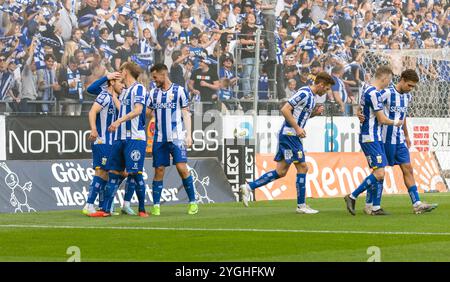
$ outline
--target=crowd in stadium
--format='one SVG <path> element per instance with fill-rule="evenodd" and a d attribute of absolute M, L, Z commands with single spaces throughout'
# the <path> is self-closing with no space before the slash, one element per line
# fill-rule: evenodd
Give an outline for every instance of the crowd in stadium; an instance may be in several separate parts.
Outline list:
<path fill-rule="evenodd" d="M 55 112 L 71 115 L 81 115 L 83 100 L 93 99 L 86 95 L 87 86 L 108 72 L 117 71 L 121 64 L 128 61 L 135 62 L 146 71 L 141 79 L 150 90 L 153 86 L 148 71 L 156 62 L 168 65 L 171 80 L 187 89 L 191 100 L 203 102 L 253 100 L 255 86 L 254 73 L 258 72 L 258 95 L 260 100 L 274 99 L 279 100 L 289 97 L 300 88 L 314 81 L 314 75 L 324 70 L 332 74 L 336 83 L 327 99 L 336 100 L 344 112 L 344 104 L 356 101 L 349 88 L 359 86 L 365 79 L 360 64 L 365 49 L 402 49 L 447 48 L 450 42 L 449 38 L 450 5 L 444 0 L 316 0 L 123 0 L 0 0 L 0 101 L 4 101 L 4 111 L 22 113 L 37 112 L 43 114 Z M 257 28 L 263 29 L 259 57 L 261 69 L 255 70 L 256 33 Z M 57 110 L 54 101 L 62 102 Z"/>

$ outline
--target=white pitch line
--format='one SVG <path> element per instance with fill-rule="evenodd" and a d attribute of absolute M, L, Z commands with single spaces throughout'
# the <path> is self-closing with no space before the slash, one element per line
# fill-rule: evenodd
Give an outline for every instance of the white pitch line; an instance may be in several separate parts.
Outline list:
<path fill-rule="evenodd" d="M 360 231 L 338 230 L 307 230 L 285 229 L 254 229 L 238 228 L 234 229 L 228 228 L 187 228 L 165 227 L 136 227 L 128 226 L 130 227 L 120 226 L 73 226 L 31 225 L 16 225 L 0 225 L 0 228 L 25 228 L 48 229 L 92 229 L 115 230 L 153 230 L 176 231 L 200 231 L 231 232 L 264 232 L 287 233 L 312 233 L 335 234 L 356 234 L 379 235 L 416 235 L 439 236 L 450 236 L 450 232 L 409 232 L 387 231 Z"/>

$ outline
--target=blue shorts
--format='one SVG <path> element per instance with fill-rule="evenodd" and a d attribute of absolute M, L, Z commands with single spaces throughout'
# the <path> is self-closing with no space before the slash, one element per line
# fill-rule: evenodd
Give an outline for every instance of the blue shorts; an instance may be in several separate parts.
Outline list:
<path fill-rule="evenodd" d="M 279 134 L 279 138 L 277 153 L 274 160 L 278 162 L 284 160 L 289 164 L 294 163 L 301 163 L 305 162 L 305 156 L 303 150 L 303 146 L 301 142 L 299 137 L 295 136 L 291 136 Z"/>
<path fill-rule="evenodd" d="M 143 172 L 143 169 L 146 152 L 146 148 L 147 144 L 146 141 L 138 140 L 117 140 L 113 142 L 112 151 L 106 166 L 108 170 L 124 171 L 125 169 L 129 173 L 134 173 Z"/>
<path fill-rule="evenodd" d="M 365 155 L 367 159 L 370 168 L 374 169 L 386 167 L 387 163 L 383 142 L 376 141 L 372 142 L 360 143 L 361 148 Z"/>
<path fill-rule="evenodd" d="M 112 145 L 104 144 L 93 144 L 92 147 L 92 154 L 93 164 L 92 164 L 94 169 L 99 169 L 106 170 L 106 167 L 107 161 L 110 155 L 112 147 Z"/>
<path fill-rule="evenodd" d="M 172 164 L 183 163 L 187 163 L 187 152 L 186 147 L 184 141 L 175 141 L 173 142 L 154 142 L 152 151 L 153 153 L 153 167 L 159 167 L 163 166 L 165 167 L 170 166 L 170 155 L 173 159 Z"/>
<path fill-rule="evenodd" d="M 407 146 L 403 143 L 400 144 L 384 144 L 385 154 L 386 152 L 387 163 L 391 166 L 410 163 L 410 154 Z"/>

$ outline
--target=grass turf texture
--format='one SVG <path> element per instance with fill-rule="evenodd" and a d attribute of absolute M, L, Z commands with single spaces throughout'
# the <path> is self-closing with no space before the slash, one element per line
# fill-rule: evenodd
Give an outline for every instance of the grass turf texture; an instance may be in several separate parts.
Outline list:
<path fill-rule="evenodd" d="M 380 247 L 382 261 L 450 261 L 450 193 L 421 195 L 428 202 L 439 203 L 439 208 L 431 213 L 414 216 L 408 195 L 383 197 L 383 207 L 393 215 L 381 217 L 363 215 L 364 196 L 357 201 L 357 216 L 351 216 L 347 211 L 342 198 L 326 199 L 308 199 L 309 204 L 321 212 L 316 215 L 300 215 L 295 213 L 295 201 L 254 202 L 249 209 L 237 203 L 200 205 L 200 213 L 194 216 L 187 215 L 187 205 L 161 206 L 161 216 L 145 218 L 124 215 L 107 218 L 90 218 L 83 216 L 79 210 L 34 213 L 28 214 L 0 214 L 0 261 L 65 261 L 71 256 L 66 254 L 68 246 L 78 246 L 81 251 L 81 261 L 357 261 L 364 262 L 371 256 L 366 253 L 369 246 Z M 136 229 L 141 228 L 174 228 L 170 230 Z M 399 232 L 395 234 L 381 233 L 369 234 L 373 231 L 380 232 Z M 133 229 L 108 229 L 112 227 L 137 228 Z M 397 234 L 401 232 L 412 232 L 408 234 Z M 363 234 L 349 232 L 368 232 Z M 414 233 L 433 233 L 427 235 Z M 293 233 L 286 230 L 298 230 Z M 64 226 L 77 228 L 60 228 Z M 330 233 L 314 232 L 325 231 Z M 44 226 L 57 226 L 50 228 Z"/>

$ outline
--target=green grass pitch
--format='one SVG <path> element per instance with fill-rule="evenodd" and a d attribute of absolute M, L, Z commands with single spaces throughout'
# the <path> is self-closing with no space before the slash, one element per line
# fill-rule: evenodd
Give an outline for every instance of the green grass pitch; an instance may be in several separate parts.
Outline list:
<path fill-rule="evenodd" d="M 81 261 L 248 261 L 252 262 L 293 261 L 367 261 L 372 254 L 368 254 L 368 248 L 372 246 L 379 248 L 381 261 L 450 261 L 450 193 L 421 195 L 428 202 L 439 203 L 439 209 L 427 214 L 413 215 L 408 195 L 383 197 L 383 207 L 393 215 L 382 217 L 365 216 L 362 211 L 364 199 L 360 199 L 357 204 L 358 214 L 353 217 L 347 212 L 342 198 L 326 199 L 307 199 L 308 204 L 321 211 L 316 215 L 295 215 L 295 201 L 253 202 L 249 208 L 245 208 L 239 203 L 201 205 L 199 214 L 194 216 L 186 215 L 187 205 L 162 206 L 160 217 L 142 218 L 122 215 L 108 218 L 90 218 L 83 216 L 79 210 L 35 213 L 29 214 L 0 214 L 0 261 L 68 261 L 67 249 L 71 246 L 79 247 Z"/>

